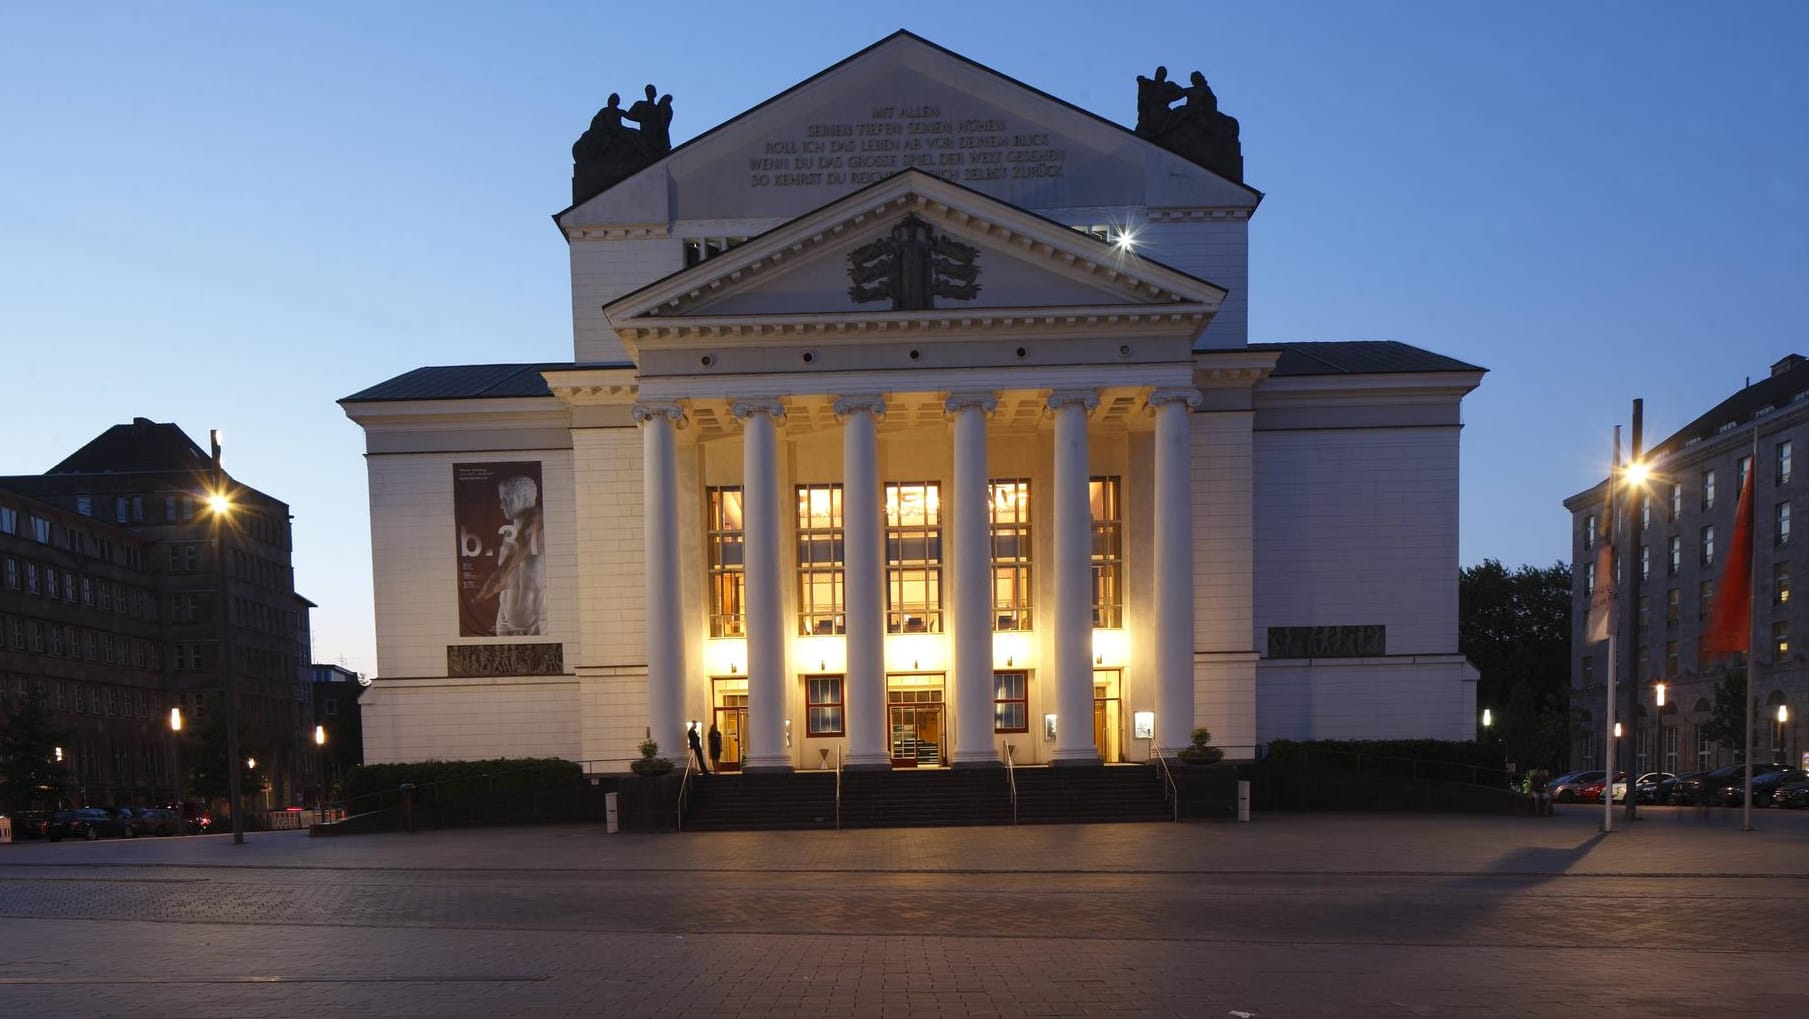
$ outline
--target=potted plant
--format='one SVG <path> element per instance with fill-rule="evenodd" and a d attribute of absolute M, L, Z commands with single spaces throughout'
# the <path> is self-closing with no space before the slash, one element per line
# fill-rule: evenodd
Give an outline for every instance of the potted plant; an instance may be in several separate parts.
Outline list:
<path fill-rule="evenodd" d="M 1192 740 L 1191 745 L 1176 752 L 1176 756 L 1184 763 L 1190 765 L 1210 765 L 1218 763 L 1223 757 L 1223 751 L 1210 745 L 1211 734 L 1208 729 L 1202 727 L 1193 729 L 1191 736 Z"/>
<path fill-rule="evenodd" d="M 638 775 L 647 776 L 656 776 L 669 773 L 674 766 L 670 760 L 658 756 L 659 745 L 656 741 L 649 739 L 639 744 L 640 758 L 630 762 L 631 771 Z"/>

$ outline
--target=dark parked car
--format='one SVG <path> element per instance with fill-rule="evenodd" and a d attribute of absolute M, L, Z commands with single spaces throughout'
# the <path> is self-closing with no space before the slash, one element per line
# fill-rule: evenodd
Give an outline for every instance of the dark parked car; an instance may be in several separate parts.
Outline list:
<path fill-rule="evenodd" d="M 1743 802 L 1744 776 L 1744 765 L 1737 764 L 1721 767 L 1698 776 L 1681 778 L 1673 792 L 1673 803 L 1714 805 L 1718 804 L 1737 805 Z M 1782 766 L 1755 762 L 1752 767 L 1755 780 L 1760 775 L 1782 770 Z M 1730 803 L 1725 791 L 1730 785 L 1739 790 Z"/>
<path fill-rule="evenodd" d="M 45 828 L 45 835 L 51 841 L 59 841 L 64 838 L 83 838 L 91 841 L 104 836 L 127 836 L 130 827 L 116 815 L 102 808 L 77 808 L 54 812 Z"/>
<path fill-rule="evenodd" d="M 1658 804 L 1664 802 L 1661 792 L 1668 792 L 1669 787 L 1668 783 L 1673 783 L 1677 776 L 1670 773 L 1658 772 L 1650 772 L 1640 776 L 1634 783 L 1636 802 L 1642 804 Z M 1624 790 L 1620 796 L 1624 800 Z"/>
<path fill-rule="evenodd" d="M 1752 784 L 1752 801 L 1755 806 L 1771 806 L 1774 791 L 1783 784 L 1809 779 L 1809 774 L 1799 769 L 1783 769 L 1773 765 L 1767 765 L 1768 770 L 1761 774 L 1759 765 L 1755 763 Z M 1741 806 L 1745 803 L 1744 778 L 1743 773 L 1735 776 L 1734 781 L 1723 786 L 1720 791 L 1720 801 L 1728 806 Z"/>
<path fill-rule="evenodd" d="M 130 835 L 155 835 L 172 836 L 182 834 L 186 830 L 182 820 L 175 811 L 165 808 L 130 808 L 132 812 L 129 830 Z"/>
<path fill-rule="evenodd" d="M 12 828 L 13 838 L 17 840 L 43 838 L 49 815 L 41 812 L 25 811 L 6 815 L 9 819 Z"/>
<path fill-rule="evenodd" d="M 185 824 L 187 834 L 205 834 L 211 829 L 211 820 L 206 811 L 204 806 L 186 802 L 172 809 L 179 813 Z"/>
<path fill-rule="evenodd" d="M 1783 783 L 1773 791 L 1773 805 L 1793 809 L 1809 807 L 1809 780 Z"/>

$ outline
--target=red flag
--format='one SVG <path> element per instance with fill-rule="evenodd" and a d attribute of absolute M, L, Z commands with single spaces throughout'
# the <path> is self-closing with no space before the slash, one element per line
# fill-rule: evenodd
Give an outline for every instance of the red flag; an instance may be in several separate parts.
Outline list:
<path fill-rule="evenodd" d="M 1722 575 L 1717 587 L 1709 629 L 1703 636 L 1702 650 L 1706 653 L 1746 653 L 1750 650 L 1751 626 L 1753 511 L 1753 491 L 1756 459 L 1747 469 L 1737 508 L 1735 527 Z"/>

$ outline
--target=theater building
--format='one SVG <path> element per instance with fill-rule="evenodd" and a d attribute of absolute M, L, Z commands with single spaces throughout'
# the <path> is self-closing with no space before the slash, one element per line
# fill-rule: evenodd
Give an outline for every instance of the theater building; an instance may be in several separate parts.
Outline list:
<path fill-rule="evenodd" d="M 368 761 L 539 755 L 624 763 L 649 734 L 676 759 L 690 722 L 721 733 L 724 770 L 993 766 L 1136 761 L 1186 745 L 1198 725 L 1236 760 L 1273 738 L 1472 737 L 1475 672 L 1457 651 L 1459 405 L 1484 370 L 1398 342 L 1249 343 L 1248 227 L 1263 195 L 1245 183 L 1237 130 L 1201 77 L 1126 81 L 1127 129 L 902 31 L 675 148 L 666 142 L 674 101 L 652 89 L 625 109 L 613 95 L 574 147 L 574 204 L 553 218 L 570 251 L 574 346 L 570 362 L 420 368 L 341 401 L 367 435 L 379 671 L 362 707 Z"/>

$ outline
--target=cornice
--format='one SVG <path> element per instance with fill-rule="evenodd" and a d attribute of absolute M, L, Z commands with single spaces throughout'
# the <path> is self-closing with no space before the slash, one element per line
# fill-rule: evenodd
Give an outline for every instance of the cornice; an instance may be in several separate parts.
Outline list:
<path fill-rule="evenodd" d="M 1116 333 L 1197 335 L 1214 310 L 1201 304 L 1174 304 L 1163 306 L 1095 306 L 1066 308 L 982 309 L 940 309 L 903 313 L 813 313 L 800 315 L 745 317 L 700 317 L 666 321 L 640 319 L 616 327 L 618 336 L 638 344 L 644 340 L 682 341 L 754 341 L 840 337 L 878 342 L 937 335 L 1020 334 L 1034 331 L 1038 335 L 1073 333 L 1096 336 L 1103 330 Z"/>
<path fill-rule="evenodd" d="M 600 224 L 565 227 L 563 231 L 568 241 L 662 240 L 671 238 L 670 225 L 663 223 L 598 225 Z"/>
<path fill-rule="evenodd" d="M 1150 223 L 1177 223 L 1211 221 L 1248 221 L 1253 210 L 1248 208 L 1228 207 L 1165 207 L 1148 209 L 1146 220 Z"/>

